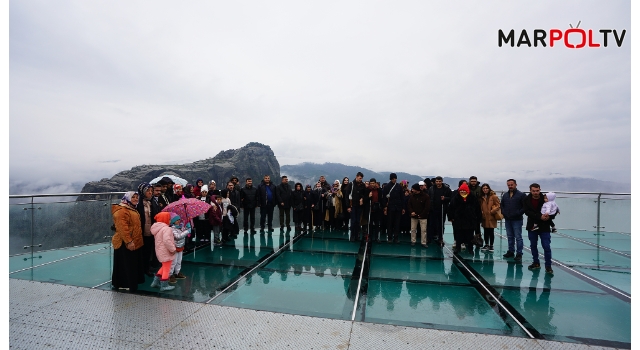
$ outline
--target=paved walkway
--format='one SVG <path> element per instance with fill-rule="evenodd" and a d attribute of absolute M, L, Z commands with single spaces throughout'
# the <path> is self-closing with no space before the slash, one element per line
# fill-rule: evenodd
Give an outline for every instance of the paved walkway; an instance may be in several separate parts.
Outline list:
<path fill-rule="evenodd" d="M 64 348 L 69 349 L 196 349 L 367 349 L 572 349 L 612 349 L 585 345 L 500 336 L 356 322 L 276 313 L 164 299 L 95 289 L 10 279 L 10 344 L 12 349 Z"/>

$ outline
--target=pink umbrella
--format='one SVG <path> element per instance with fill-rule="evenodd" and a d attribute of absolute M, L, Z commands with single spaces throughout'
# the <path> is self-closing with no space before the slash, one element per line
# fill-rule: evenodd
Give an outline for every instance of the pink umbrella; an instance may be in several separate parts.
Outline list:
<path fill-rule="evenodd" d="M 165 207 L 162 211 L 167 212 L 174 213 L 180 216 L 182 222 L 189 222 L 195 217 L 205 213 L 211 208 L 211 205 L 199 199 L 193 198 L 184 198 L 184 197 L 179 200 L 171 203 Z M 195 256 L 195 248 L 194 250 L 194 258 Z M 191 223 L 192 228 L 194 223 Z M 198 232 L 195 233 L 197 236 Z M 204 232 L 200 234 L 205 234 Z"/>
<path fill-rule="evenodd" d="M 183 198 L 179 200 L 171 203 L 165 207 L 162 211 L 167 212 L 174 213 L 180 216 L 183 222 L 188 222 L 195 217 L 205 213 L 211 208 L 211 205 L 199 199 L 193 198 Z"/>

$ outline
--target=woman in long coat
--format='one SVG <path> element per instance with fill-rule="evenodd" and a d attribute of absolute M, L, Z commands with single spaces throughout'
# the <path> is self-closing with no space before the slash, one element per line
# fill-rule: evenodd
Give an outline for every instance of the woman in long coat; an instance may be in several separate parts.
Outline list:
<path fill-rule="evenodd" d="M 456 245 L 453 252 L 461 252 L 461 243 L 464 243 L 468 253 L 473 253 L 473 246 L 472 241 L 474 232 L 482 217 L 478 200 L 475 196 L 469 194 L 469 188 L 466 183 L 462 183 L 457 192 L 452 200 L 448 210 L 448 216 L 452 222 L 454 230 L 454 238 Z"/>
<path fill-rule="evenodd" d="M 296 183 L 293 190 L 291 194 L 291 204 L 293 211 L 293 220 L 295 225 L 295 229 L 297 230 L 302 228 L 302 224 L 304 217 L 303 218 L 304 208 L 304 192 L 302 188 L 302 183 Z"/>
<path fill-rule="evenodd" d="M 493 252 L 494 234 L 494 230 L 497 226 L 497 220 L 494 215 L 500 210 L 500 201 L 494 191 L 493 192 L 488 184 L 484 183 L 481 188 L 480 207 L 482 215 L 482 220 L 481 224 L 484 229 L 484 239 L 485 245 L 480 249 L 486 251 Z"/>
<path fill-rule="evenodd" d="M 138 193 L 131 191 L 125 193 L 119 204 L 113 204 L 111 210 L 115 228 L 115 233 L 112 239 L 112 243 L 114 250 L 114 258 L 112 276 L 112 289 L 127 289 L 130 291 L 136 291 L 139 284 L 144 282 L 143 259 L 142 251 L 143 243 L 143 239 L 140 216 L 140 213 L 135 209 L 140 199 Z"/>

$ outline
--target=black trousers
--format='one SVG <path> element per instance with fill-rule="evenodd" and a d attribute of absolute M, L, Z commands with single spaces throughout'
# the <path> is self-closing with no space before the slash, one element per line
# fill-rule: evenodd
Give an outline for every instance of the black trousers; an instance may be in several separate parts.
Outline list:
<path fill-rule="evenodd" d="M 255 208 L 244 208 L 243 211 L 243 230 L 248 231 L 249 229 L 253 231 L 255 226 Z M 249 221 L 250 219 L 250 226 L 248 225 Z"/>
<path fill-rule="evenodd" d="M 488 245 L 493 246 L 494 242 L 494 228 L 484 228 L 484 241 L 486 245 Z"/>
<path fill-rule="evenodd" d="M 270 205 L 262 205 L 260 208 L 260 225 L 261 229 L 264 229 L 265 225 L 265 221 L 266 221 L 266 225 L 270 230 L 273 226 L 272 223 L 273 219 L 273 215 L 274 207 L 276 206 Z"/>
<path fill-rule="evenodd" d="M 142 269 L 145 273 L 151 270 L 156 270 L 151 272 L 155 274 L 161 265 L 158 260 L 156 256 L 155 249 L 155 236 L 143 236 L 143 242 L 144 244 L 142 248 L 142 265 L 143 263 Z"/>
<path fill-rule="evenodd" d="M 290 214 L 291 210 L 290 208 L 286 208 L 279 206 L 279 219 L 280 227 L 282 228 L 291 226 L 290 225 L 290 220 L 291 222 Z M 295 222 L 295 217 L 294 220 Z"/>
<path fill-rule="evenodd" d="M 387 211 L 387 236 L 388 240 L 391 240 L 399 238 L 400 226 L 402 215 L 402 211 Z"/>
<path fill-rule="evenodd" d="M 456 249 L 460 252 L 462 242 L 464 243 L 467 251 L 472 253 L 473 247 L 472 241 L 475 229 L 461 229 L 457 228 L 459 229 L 454 229 L 454 238 L 456 242 Z"/>

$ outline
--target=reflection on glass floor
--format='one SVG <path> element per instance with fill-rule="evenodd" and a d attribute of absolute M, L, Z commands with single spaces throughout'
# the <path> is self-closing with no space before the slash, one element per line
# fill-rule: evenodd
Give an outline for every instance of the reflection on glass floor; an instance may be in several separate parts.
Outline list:
<path fill-rule="evenodd" d="M 213 249 L 207 243 L 183 257 L 182 272 L 188 278 L 177 281 L 175 290 L 163 293 L 149 286 L 151 278 L 141 285 L 138 294 L 260 310 L 351 320 L 379 323 L 527 337 L 527 333 L 540 338 L 630 348 L 630 300 L 593 281 L 602 282 L 626 293 L 630 292 L 630 257 L 598 249 L 586 243 L 559 235 L 552 235 L 553 257 L 573 269 L 555 266 L 553 278 L 542 270 L 527 271 L 532 256 L 526 250 L 522 265 L 501 257 L 507 249 L 507 240 L 496 236 L 495 253 L 476 252 L 473 256 L 464 251 L 454 258 L 449 249 L 453 237 L 448 226 L 444 238 L 449 245 L 442 250 L 433 243 L 427 248 L 410 245 L 406 234 L 399 244 L 350 242 L 346 231 L 318 231 L 304 235 L 277 229 L 271 234 L 239 235 L 234 241 Z M 36 253 L 32 263 L 31 255 L 10 256 L 10 277 L 96 288 L 108 289 L 112 263 L 112 250 L 103 244 Z M 575 270 L 593 279 L 579 275 Z"/>

